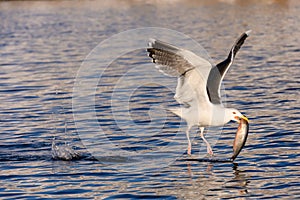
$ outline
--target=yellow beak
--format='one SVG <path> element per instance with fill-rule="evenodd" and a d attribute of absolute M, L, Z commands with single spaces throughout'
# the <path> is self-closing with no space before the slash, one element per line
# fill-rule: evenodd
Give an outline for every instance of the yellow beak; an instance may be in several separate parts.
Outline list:
<path fill-rule="evenodd" d="M 243 114 L 241 118 L 245 120 L 249 123 L 249 119 L 245 116 Z"/>

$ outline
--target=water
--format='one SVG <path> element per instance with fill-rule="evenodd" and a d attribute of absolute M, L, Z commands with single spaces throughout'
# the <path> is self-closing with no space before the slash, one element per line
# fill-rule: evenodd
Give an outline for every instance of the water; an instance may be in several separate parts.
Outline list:
<path fill-rule="evenodd" d="M 245 2 L 237 1 L 211 1 L 155 2 L 143 3 L 139 1 L 114 1 L 110 2 L 84 1 L 0 1 L 0 87 L 0 114 L 1 118 L 0 129 L 0 195 L 1 199 L 67 198 L 132 199 L 263 199 L 269 198 L 280 199 L 295 199 L 300 197 L 299 176 L 300 105 L 299 96 L 300 63 L 299 18 L 300 4 L 295 0 L 288 1 L 280 0 L 258 2 L 253 0 Z M 177 158 L 159 169 L 152 170 L 147 168 L 129 171 L 124 168 L 117 170 L 118 162 L 113 159 L 112 164 L 94 159 L 81 141 L 80 136 L 81 127 L 75 127 L 72 105 L 73 90 L 77 73 L 83 60 L 100 42 L 119 32 L 135 28 L 152 26 L 168 28 L 187 34 L 201 44 L 216 63 L 224 59 L 234 40 L 245 30 L 252 29 L 252 34 L 238 54 L 234 64 L 227 75 L 224 84 L 227 105 L 239 109 L 250 118 L 250 131 L 246 146 L 234 163 L 226 162 L 200 162 L 192 159 L 188 160 L 185 153 L 186 143 L 183 131 L 185 125 L 176 117 L 167 112 L 164 108 L 176 106 L 172 89 L 161 84 L 176 84 L 176 80 L 162 76 L 149 68 L 146 72 L 156 77 L 159 82 L 142 84 L 133 92 L 136 83 L 145 79 L 144 71 L 137 66 L 151 66 L 145 52 L 139 50 L 123 55 L 108 68 L 97 85 L 95 109 L 98 122 L 108 138 L 126 152 L 140 153 L 160 151 L 163 147 L 176 148 L 169 154 L 171 159 Z M 226 126 L 213 149 L 216 155 L 222 158 L 231 157 L 234 134 L 237 125 L 232 123 Z M 51 144 L 54 136 L 60 145 L 68 144 L 81 154 L 81 159 L 70 161 L 51 160 Z M 137 69 L 126 77 L 127 89 L 131 92 L 129 104 L 129 115 L 132 120 L 128 120 L 125 106 L 119 97 L 128 95 L 125 90 L 119 90 L 120 94 L 112 100 L 120 100 L 111 105 L 111 95 L 118 82 L 132 68 Z M 206 152 L 200 137 L 195 137 L 193 143 L 193 158 L 199 157 Z M 95 134 L 95 141 L 101 142 L 100 138 Z M 130 161 L 117 160 L 121 163 L 130 163 Z M 194 128 L 192 135 L 197 136 Z"/>

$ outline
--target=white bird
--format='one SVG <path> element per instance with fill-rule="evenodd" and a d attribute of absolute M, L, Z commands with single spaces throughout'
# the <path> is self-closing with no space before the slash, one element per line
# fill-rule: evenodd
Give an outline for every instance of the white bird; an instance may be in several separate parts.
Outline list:
<path fill-rule="evenodd" d="M 174 98 L 175 98 L 178 103 L 184 105 L 179 108 L 173 109 L 169 109 L 175 114 L 184 119 L 187 123 L 186 135 L 188 142 L 188 147 L 187 152 L 190 156 L 192 148 L 189 133 L 190 129 L 194 126 L 198 126 L 200 129 L 200 135 L 207 146 L 207 154 L 213 155 L 212 149 L 209 143 L 204 136 L 204 128 L 211 126 L 222 126 L 230 121 L 234 121 L 239 122 L 241 118 L 248 121 L 247 117 L 242 114 L 235 108 L 226 108 L 222 103 L 220 93 L 220 89 L 221 83 L 227 71 L 232 64 L 236 54 L 248 36 L 249 36 L 250 30 L 242 34 L 234 44 L 227 58 L 222 62 L 214 66 L 208 61 L 187 50 L 179 48 L 164 42 L 154 39 L 150 39 L 148 50 L 149 54 L 159 71 L 167 75 L 178 77 L 178 81 Z"/>

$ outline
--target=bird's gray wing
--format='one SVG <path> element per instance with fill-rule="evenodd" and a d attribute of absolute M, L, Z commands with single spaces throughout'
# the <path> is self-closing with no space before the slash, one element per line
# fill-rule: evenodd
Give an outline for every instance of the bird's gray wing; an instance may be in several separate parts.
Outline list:
<path fill-rule="evenodd" d="M 149 48 L 147 48 L 149 55 L 152 59 L 153 63 L 155 63 L 157 68 L 163 73 L 168 75 L 178 77 L 178 83 L 176 89 L 176 93 L 174 97 L 179 103 L 184 104 L 190 104 L 190 102 L 209 101 L 206 90 L 206 86 L 208 75 L 212 67 L 212 65 L 206 60 L 198 56 L 192 52 L 184 49 L 179 48 L 161 41 L 153 39 L 151 39 L 149 44 Z"/>
<path fill-rule="evenodd" d="M 156 64 L 156 68 L 158 68 L 158 70 L 166 75 L 171 76 L 178 77 L 182 75 L 188 71 L 195 68 L 195 66 L 186 59 L 184 57 L 181 53 L 182 50 L 174 46 L 158 40 L 152 39 L 150 39 L 149 46 L 150 47 L 146 49 L 149 53 L 149 57 L 151 57 L 154 64 L 155 63 Z"/>
<path fill-rule="evenodd" d="M 228 56 L 225 60 L 221 62 L 211 69 L 211 70 L 208 77 L 207 84 L 207 90 L 208 96 L 210 100 L 213 104 L 221 104 L 222 102 L 221 103 L 220 89 L 221 83 L 225 75 L 232 64 L 237 53 L 243 44 L 245 40 L 249 35 L 251 31 L 252 30 L 249 30 L 242 34 L 237 40 L 232 47 Z"/>

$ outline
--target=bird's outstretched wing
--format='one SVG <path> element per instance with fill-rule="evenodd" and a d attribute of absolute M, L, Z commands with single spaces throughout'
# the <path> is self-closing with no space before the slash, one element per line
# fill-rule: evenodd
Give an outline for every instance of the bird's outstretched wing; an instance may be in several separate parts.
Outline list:
<path fill-rule="evenodd" d="M 149 44 L 149 48 L 147 48 L 149 55 L 152 59 L 153 63 L 155 63 L 157 68 L 163 73 L 168 75 L 178 77 L 178 82 L 174 98 L 181 104 L 189 105 L 193 102 L 205 101 L 209 101 L 209 98 L 207 97 L 206 86 L 208 76 L 212 66 L 208 61 L 198 56 L 192 52 L 184 49 L 179 48 L 161 41 L 153 39 L 151 39 Z"/>
<path fill-rule="evenodd" d="M 214 104 L 221 104 L 220 88 L 221 84 L 222 81 L 225 75 L 232 64 L 237 53 L 243 44 L 245 40 L 249 35 L 251 31 L 252 30 L 249 30 L 242 34 L 237 40 L 232 47 L 228 56 L 225 60 L 221 62 L 211 69 L 207 82 L 207 91 L 210 101 Z"/>

